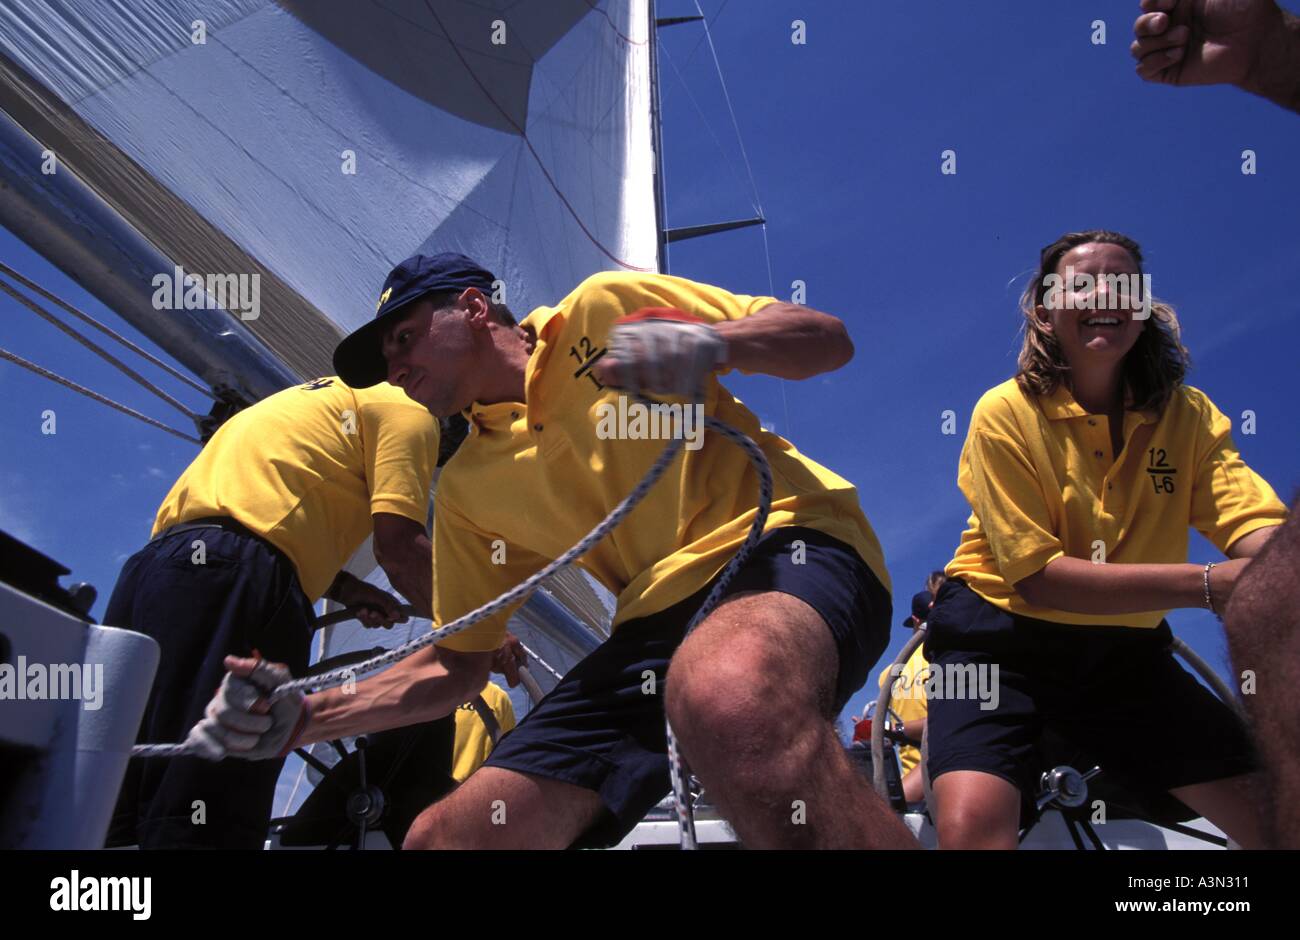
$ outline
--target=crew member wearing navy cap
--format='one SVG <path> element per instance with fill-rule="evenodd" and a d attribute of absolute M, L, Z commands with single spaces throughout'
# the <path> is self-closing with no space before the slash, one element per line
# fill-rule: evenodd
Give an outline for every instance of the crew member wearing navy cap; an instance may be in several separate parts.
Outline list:
<path fill-rule="evenodd" d="M 663 275 L 611 272 L 591 276 L 555 305 L 537 308 L 520 323 L 490 298 L 495 277 L 467 257 L 444 254 L 413 257 L 396 268 L 382 287 L 377 318 L 338 346 L 334 367 L 358 388 L 387 379 L 441 418 L 463 412 L 472 424 L 468 438 L 445 467 L 436 494 L 434 620 L 445 625 L 497 597 L 570 548 L 621 503 L 661 453 L 667 441 L 610 425 L 609 415 L 646 407 L 619 389 L 633 388 L 668 399 L 682 417 L 674 431 L 688 439 L 673 465 L 623 523 L 577 562 L 618 597 L 611 637 L 567 674 L 461 787 L 426 810 L 408 832 L 406 847 L 557 847 L 617 844 L 670 789 L 663 718 L 668 714 L 688 762 L 747 846 L 874 847 L 916 845 L 911 835 L 848 760 L 831 723 L 887 644 L 891 607 L 884 559 L 852 485 L 768 431 L 716 378 L 734 368 L 798 381 L 842 367 L 854 353 L 842 322 L 822 312 Z M 256 748 L 318 740 L 435 718 L 465 699 L 445 690 L 466 674 L 480 687 L 506 628 L 508 609 L 438 644 L 439 669 L 400 664 L 346 696 L 337 689 L 279 702 Z M 728 584 L 721 603 L 686 640 L 685 628 L 747 535 L 758 505 L 758 475 L 741 449 L 717 435 L 688 436 L 687 413 L 717 418 L 754 439 L 771 464 L 775 490 L 763 538 Z M 235 731 L 249 710 L 217 703 L 196 733 L 232 756 L 248 752 Z M 396 672 L 411 686 L 388 702 L 361 702 L 364 687 Z M 227 681 L 253 687 L 247 662 L 235 664 Z M 492 807 L 504 800 L 510 824 L 492 825 Z M 304 703 L 310 717 L 296 732 Z"/>

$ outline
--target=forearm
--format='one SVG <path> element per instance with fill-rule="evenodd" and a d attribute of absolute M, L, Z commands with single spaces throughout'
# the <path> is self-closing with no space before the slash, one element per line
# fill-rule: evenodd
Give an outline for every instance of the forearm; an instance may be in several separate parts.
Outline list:
<path fill-rule="evenodd" d="M 1296 565 L 1300 562 L 1300 501 L 1296 502 L 1290 520 L 1275 532 L 1267 547 L 1242 575 L 1225 612 L 1224 623 L 1234 666 L 1239 677 L 1248 670 L 1252 679 L 1248 694 L 1243 695 L 1266 770 L 1264 779 L 1271 792 L 1269 809 L 1277 847 L 1300 848 L 1300 739 L 1294 732 L 1300 725 L 1300 700 L 1292 692 L 1300 682 L 1300 590 L 1294 577 Z"/>
<path fill-rule="evenodd" d="M 442 655 L 435 646 L 418 653 L 354 687 L 338 687 L 311 694 L 308 699 L 312 715 L 296 745 L 380 731 L 433 720 L 451 713 L 456 707 L 472 698 L 486 684 L 492 653 Z"/>
<path fill-rule="evenodd" d="M 380 563 L 392 584 L 414 607 L 418 616 L 426 618 L 431 617 L 432 580 L 433 576 L 432 547 L 428 537 L 421 533 L 408 548 L 396 557 L 385 556 Z"/>
<path fill-rule="evenodd" d="M 1265 37 L 1259 57 L 1243 85 L 1243 89 L 1266 98 L 1296 113 L 1300 113 L 1300 17 L 1280 9 L 1280 23 Z"/>
<path fill-rule="evenodd" d="M 767 306 L 750 316 L 720 323 L 713 327 L 726 339 L 728 350 L 726 366 L 793 380 L 800 380 L 840 368 L 851 360 L 854 349 L 843 323 L 835 317 L 798 305 L 780 303 Z"/>
<path fill-rule="evenodd" d="M 1205 606 L 1204 566 L 1192 564 L 1100 564 L 1077 558 L 1059 557 L 1038 572 L 1018 582 L 1014 587 L 1026 601 L 1036 606 L 1075 613 L 1109 615 Z"/>
<path fill-rule="evenodd" d="M 345 590 L 345 586 L 349 580 L 360 580 L 346 570 L 340 570 L 324 593 L 324 597 L 337 602 L 340 601 L 341 592 Z"/>
<path fill-rule="evenodd" d="M 388 576 L 391 583 L 413 606 L 418 616 L 430 618 L 433 577 L 432 543 L 423 523 L 394 513 L 380 512 L 373 515 L 374 533 L 373 548 L 376 559 Z"/>

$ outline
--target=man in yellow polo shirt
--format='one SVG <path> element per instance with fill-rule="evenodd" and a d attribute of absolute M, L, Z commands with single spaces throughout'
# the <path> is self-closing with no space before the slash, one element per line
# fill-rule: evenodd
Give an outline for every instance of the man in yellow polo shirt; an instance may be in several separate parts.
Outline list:
<path fill-rule="evenodd" d="M 373 530 L 375 554 L 396 587 L 422 612 L 431 607 L 431 545 L 426 533 L 429 488 L 439 446 L 438 422 L 396 388 L 385 384 L 354 390 L 336 377 L 326 377 L 271 396 L 232 417 L 216 433 L 172 487 L 156 516 L 152 541 L 125 564 L 108 606 L 104 623 L 144 632 L 159 641 L 163 653 L 138 740 L 150 742 L 179 740 L 198 720 L 224 672 L 223 656 L 255 654 L 284 663 L 300 676 L 307 665 L 314 618 L 312 603 L 322 595 L 364 609 L 360 617 L 368 626 L 389 625 L 399 618 L 396 598 L 340 570 Z M 131 762 L 122 790 L 108 843 L 161 847 L 260 847 L 264 839 L 281 761 L 212 763 L 193 757 Z"/>
<path fill-rule="evenodd" d="M 841 367 L 853 351 L 841 321 L 807 308 L 660 275 L 605 273 L 590 277 L 554 306 L 537 308 L 521 324 L 490 298 L 495 277 L 468 257 L 413 256 L 389 274 L 375 321 L 351 336 L 336 350 L 335 367 L 356 387 L 388 379 L 439 417 L 465 412 L 471 432 L 440 478 L 435 515 L 435 622 L 443 625 L 496 597 L 572 546 L 631 492 L 675 433 L 688 438 L 681 454 L 640 505 L 579 563 L 618 597 L 613 636 L 566 675 L 462 786 L 421 815 L 407 836 L 407 847 L 560 847 L 618 842 L 670 788 L 663 721 L 667 712 L 689 764 L 748 846 L 899 846 L 916 843 L 846 758 L 830 722 L 886 646 L 891 608 L 882 553 L 850 484 L 768 431 L 715 377 L 733 368 L 799 380 Z M 308 697 L 306 726 L 291 700 L 281 698 L 250 744 L 232 731 L 247 712 L 218 702 L 201 733 L 236 754 L 439 717 L 480 689 L 510 614 L 507 610 L 440 644 L 435 662 L 414 657 L 359 685 L 352 696 L 329 690 Z M 764 538 L 728 585 L 723 601 L 683 643 L 684 629 L 745 537 L 758 505 L 758 477 L 741 449 L 718 435 L 696 435 L 704 415 L 714 416 L 753 438 L 772 465 L 775 491 Z M 667 395 L 679 418 L 667 431 L 659 418 L 618 387 Z M 228 684 L 250 684 L 251 661 L 232 661 Z M 506 825 L 492 823 L 501 805 L 508 809 Z"/>

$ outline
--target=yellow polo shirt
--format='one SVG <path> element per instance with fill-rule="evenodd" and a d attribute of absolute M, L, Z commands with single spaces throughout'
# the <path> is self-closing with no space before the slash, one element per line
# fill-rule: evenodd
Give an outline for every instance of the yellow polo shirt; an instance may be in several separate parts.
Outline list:
<path fill-rule="evenodd" d="M 469 410 L 470 435 L 442 472 L 436 497 L 434 616 L 442 625 L 489 601 L 571 548 L 631 492 L 666 446 L 667 440 L 598 435 L 604 405 L 617 406 L 619 393 L 599 385 L 590 367 L 604 351 L 608 332 L 616 319 L 646 306 L 675 307 L 714 322 L 743 318 L 777 301 L 771 298 L 734 295 L 718 288 L 664 275 L 602 273 L 588 279 L 556 306 L 535 309 L 522 323 L 534 330 L 538 341 L 525 369 L 525 403 L 474 404 Z M 684 451 L 629 516 L 578 563 L 618 597 L 614 625 L 660 611 L 698 591 L 728 562 L 744 539 L 756 511 L 759 481 L 748 459 L 736 445 L 710 431 L 698 449 Z M 889 582 L 880 547 L 850 483 L 799 453 L 787 440 L 762 430 L 756 417 L 713 378 L 708 381 L 704 411 L 755 439 L 772 465 L 776 493 L 766 528 L 796 525 L 812 527 L 853 546 L 887 588 Z M 465 651 L 495 650 L 504 639 L 507 611 L 443 642 L 448 648 Z"/>
<path fill-rule="evenodd" d="M 928 713 L 928 703 L 925 693 L 924 685 L 929 674 L 929 663 L 924 654 L 923 643 L 911 655 L 894 681 L 889 707 L 905 725 L 926 718 Z M 902 772 L 906 774 L 921 762 L 921 751 L 916 745 L 899 746 L 898 751 Z M 890 677 L 890 667 L 880 673 L 878 684 L 882 689 Z"/>
<path fill-rule="evenodd" d="M 485 762 L 492 750 L 493 744 L 488 728 L 471 703 L 459 705 L 455 712 L 455 727 L 452 762 L 452 776 L 458 783 L 463 782 L 480 766 Z M 516 721 L 512 703 L 507 692 L 495 684 L 489 681 L 480 694 L 496 719 L 503 735 L 515 727 Z"/>
<path fill-rule="evenodd" d="M 1080 614 L 1029 605 L 1014 589 L 1014 584 L 1062 556 L 1093 560 L 1103 557 L 1109 563 L 1186 563 L 1192 525 L 1221 551 L 1254 530 L 1283 523 L 1287 511 L 1270 486 L 1244 463 L 1232 441 L 1231 423 L 1199 389 L 1180 385 L 1160 415 L 1130 411 L 1124 414 L 1123 448 L 1117 460 L 1112 456 L 1108 418 L 1086 413 L 1062 384 L 1051 396 L 1026 396 L 1012 379 L 986 392 L 975 407 L 959 466 L 958 483 L 973 510 L 946 575 L 960 578 L 992 604 L 1016 614 L 1062 623 L 1156 627 L 1168 611 L 1112 615 Z"/>
<path fill-rule="evenodd" d="M 172 525 L 203 517 L 231 516 L 283 552 L 294 563 L 303 591 L 313 601 L 323 594 L 345 563 L 373 530 L 372 513 L 392 513 L 423 523 L 427 521 L 428 493 L 439 445 L 439 424 L 426 410 L 387 382 L 368 389 L 352 389 L 336 377 L 327 377 L 274 394 L 231 417 L 216 433 L 173 486 L 158 511 L 153 529 L 155 535 Z"/>

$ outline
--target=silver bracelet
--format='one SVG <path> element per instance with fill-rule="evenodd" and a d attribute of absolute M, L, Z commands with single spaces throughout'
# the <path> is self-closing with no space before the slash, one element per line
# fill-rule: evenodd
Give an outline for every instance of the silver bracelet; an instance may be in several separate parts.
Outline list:
<path fill-rule="evenodd" d="M 1212 612 L 1217 616 L 1219 616 L 1214 604 L 1210 586 L 1210 572 L 1216 565 L 1216 563 L 1207 563 L 1203 573 L 1203 578 L 1205 605 Z"/>

